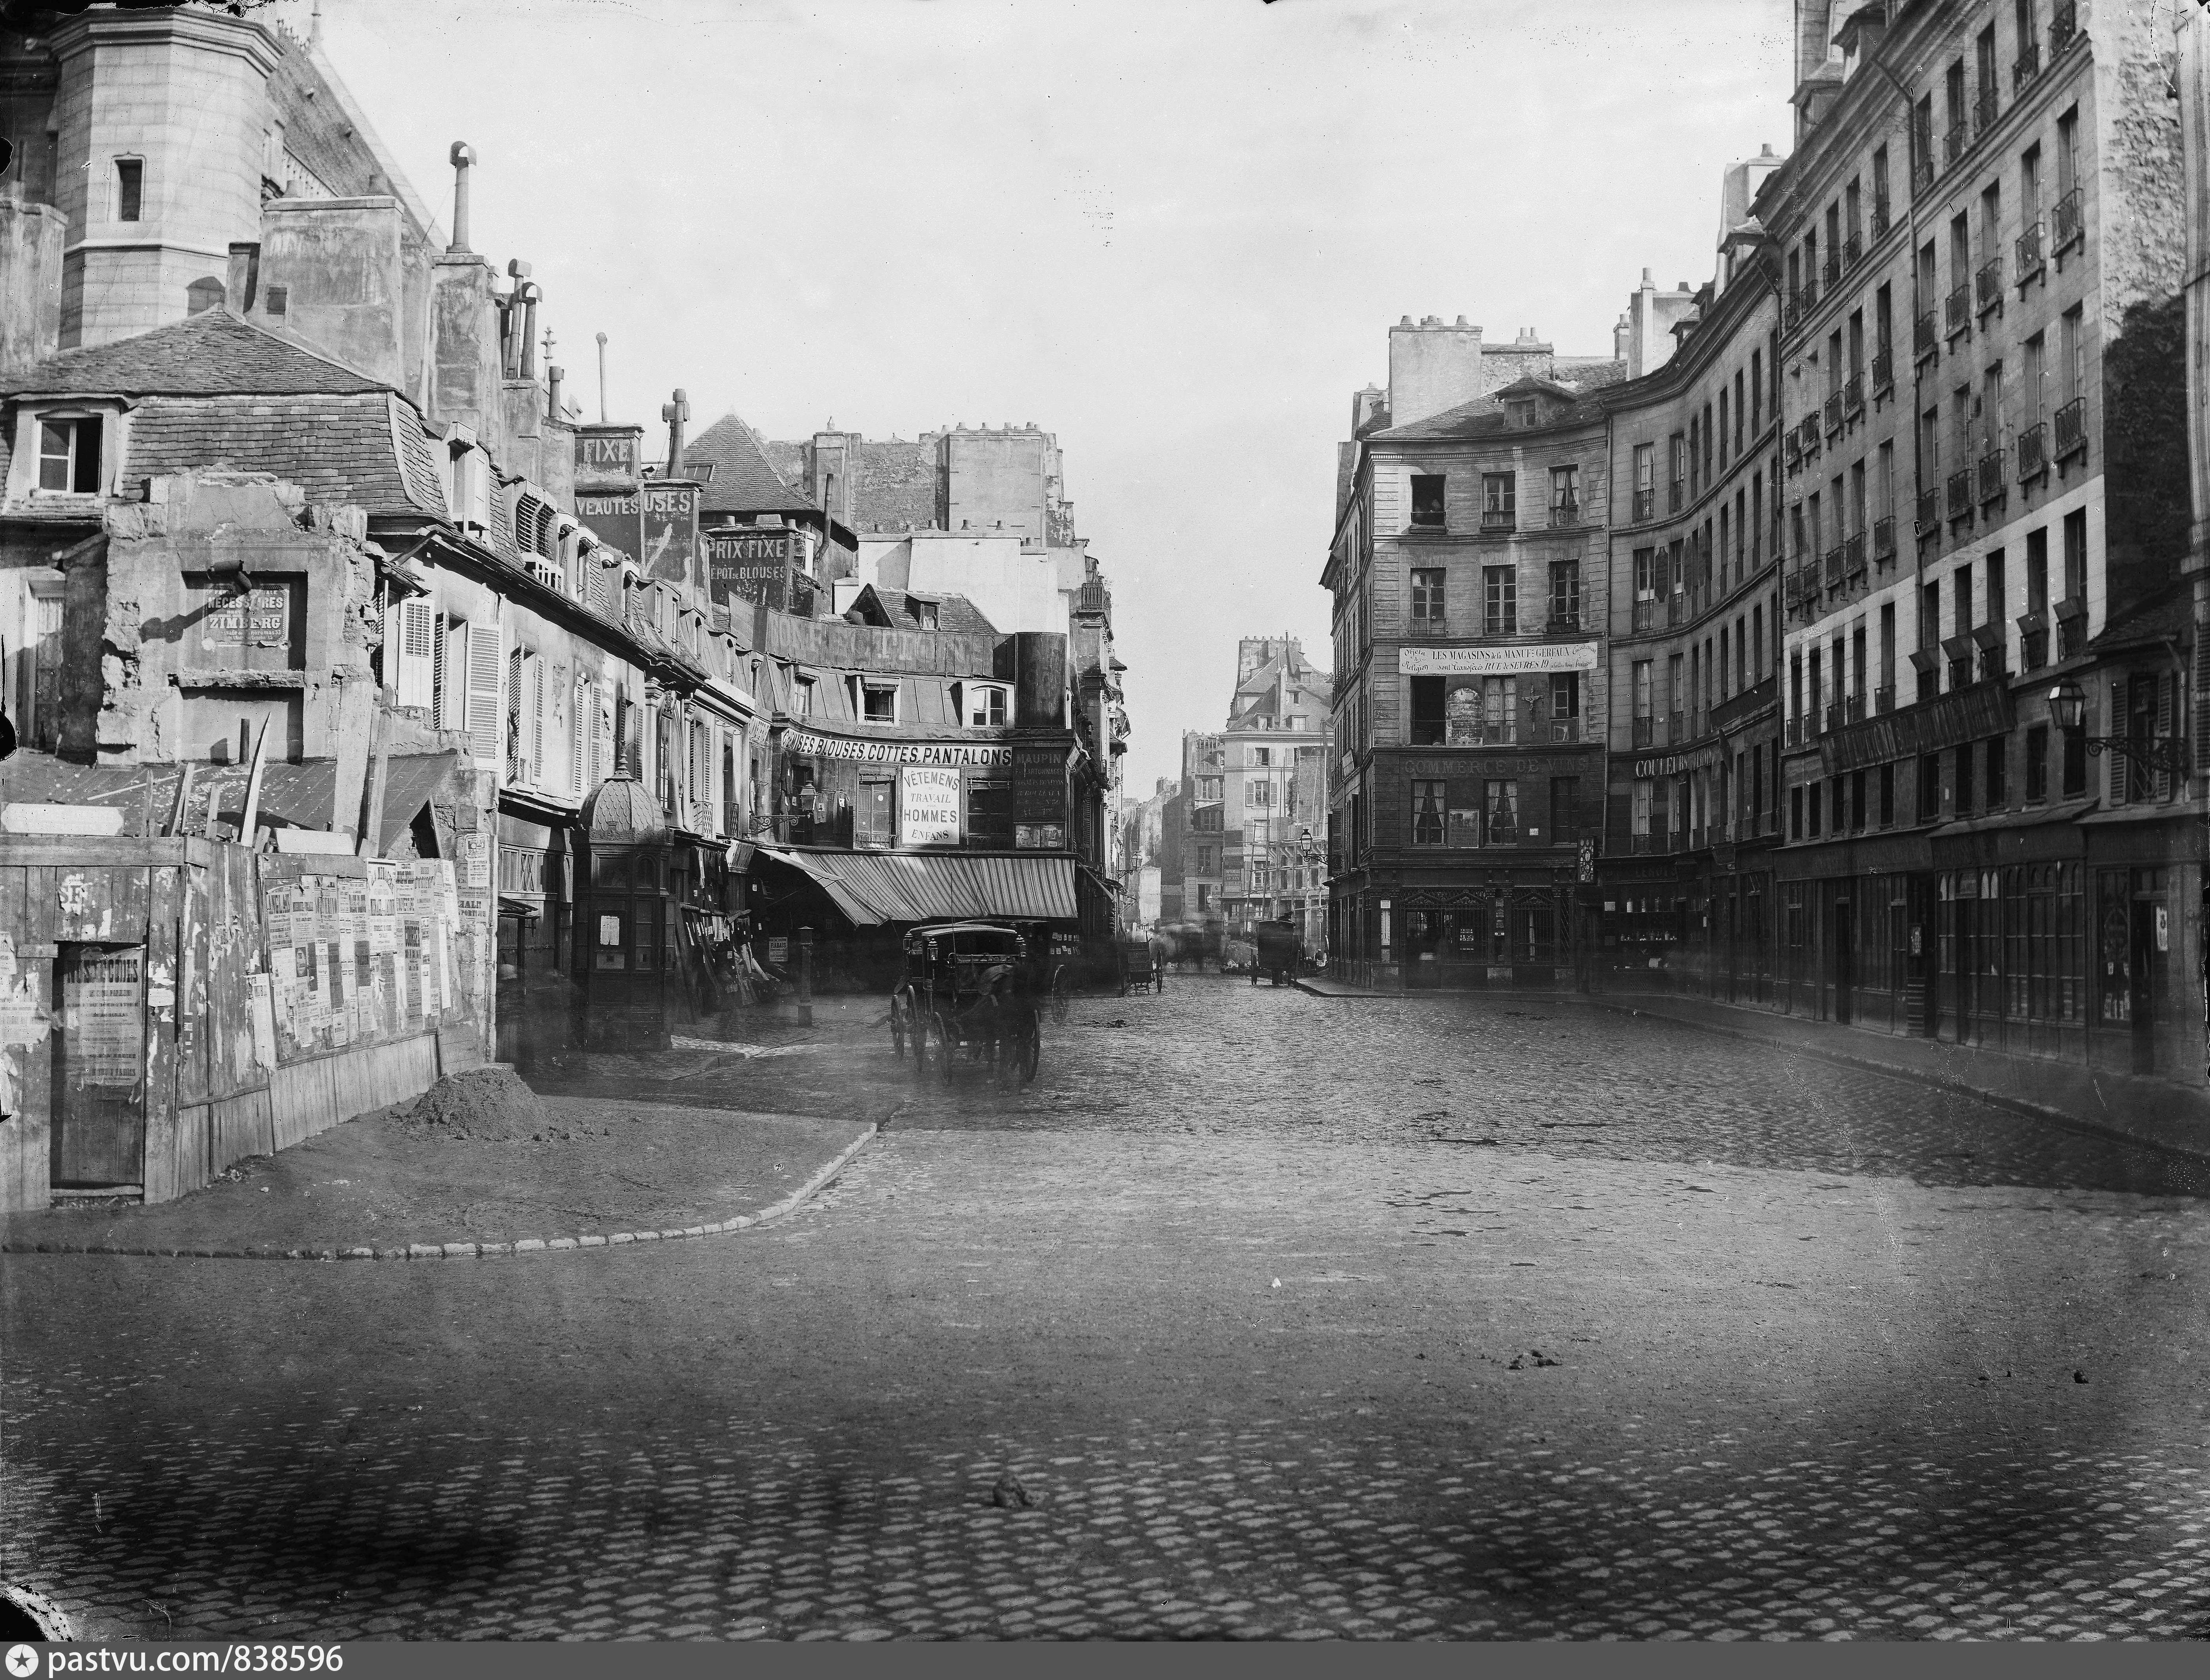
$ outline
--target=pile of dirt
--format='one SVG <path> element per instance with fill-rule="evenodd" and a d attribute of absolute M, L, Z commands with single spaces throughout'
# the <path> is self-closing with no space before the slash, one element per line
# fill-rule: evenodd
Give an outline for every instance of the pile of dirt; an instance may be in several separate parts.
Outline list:
<path fill-rule="evenodd" d="M 564 1141 L 575 1135 L 552 1122 L 537 1096 L 509 1066 L 485 1066 L 447 1075 L 431 1087 L 401 1118 L 406 1126 L 425 1140 L 498 1143 Z"/>

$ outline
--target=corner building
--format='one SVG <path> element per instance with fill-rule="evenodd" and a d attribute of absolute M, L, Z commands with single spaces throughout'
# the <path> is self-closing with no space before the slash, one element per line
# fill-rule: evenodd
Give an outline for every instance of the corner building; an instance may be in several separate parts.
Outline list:
<path fill-rule="evenodd" d="M 2180 738 L 2198 646 L 2189 579 L 2179 109 L 2169 90 L 2170 22 L 2149 3 L 1805 4 L 1798 4 L 1797 149 L 1755 205 L 1784 265 L 1780 388 L 1785 543 L 1784 840 L 1777 853 L 1778 1005 L 1802 1015 L 2128 1072 L 2201 1081 L 2200 792 Z"/>

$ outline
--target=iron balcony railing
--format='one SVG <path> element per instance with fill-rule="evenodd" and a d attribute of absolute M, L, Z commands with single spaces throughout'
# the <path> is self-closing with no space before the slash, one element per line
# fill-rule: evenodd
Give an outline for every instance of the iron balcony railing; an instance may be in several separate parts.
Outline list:
<path fill-rule="evenodd" d="M 1653 518 L 1655 514 L 1656 495 L 1654 487 L 1638 488 L 1634 492 L 1633 504 L 1633 518 L 1636 522 L 1646 521 Z"/>
<path fill-rule="evenodd" d="M 1847 538 L 1843 545 L 1844 572 L 1846 578 L 1855 578 L 1862 575 L 1866 571 L 1866 537 L 1864 533 L 1860 532 Z"/>
<path fill-rule="evenodd" d="M 2020 436 L 2017 447 L 2019 479 L 2022 483 L 2029 482 L 2045 473 L 2049 465 L 2046 455 L 2048 431 L 2045 423 L 2036 421 Z"/>
<path fill-rule="evenodd" d="M 1843 387 L 1842 402 L 1845 416 L 1854 417 L 1862 414 L 1865 405 L 1865 377 L 1862 370 L 1851 373 Z"/>
<path fill-rule="evenodd" d="M 2056 460 L 2061 463 L 2075 452 L 2084 451 L 2086 446 L 2084 397 L 2076 397 L 2056 410 L 2055 417 Z"/>
<path fill-rule="evenodd" d="M 1943 313 L 1945 335 L 1953 339 L 1968 331 L 1971 321 L 1971 289 L 1967 284 L 1959 284 L 1945 298 Z"/>
<path fill-rule="evenodd" d="M 2000 308 L 2004 298 L 1999 256 L 1992 257 L 1977 270 L 1974 282 L 1975 298 L 1978 311 L 1983 315 Z"/>
<path fill-rule="evenodd" d="M 1574 527 L 1579 523 L 1579 509 L 1577 497 L 1568 497 L 1551 503 L 1549 523 L 1553 528 Z"/>
<path fill-rule="evenodd" d="M 1668 714 L 1668 730 L 1667 741 L 1669 744 L 1683 744 L 1690 738 L 1688 731 L 1686 712 L 1675 709 Z"/>
<path fill-rule="evenodd" d="M 2022 630 L 2020 639 L 2021 672 L 2030 672 L 2045 664 L 2047 637 L 2045 629 Z"/>
<path fill-rule="evenodd" d="M 1684 479 L 1676 478 L 1670 483 L 1669 512 L 1679 512 L 1684 508 L 1686 501 L 1686 484 Z"/>
<path fill-rule="evenodd" d="M 1637 748 L 1646 748 L 1654 744 L 1654 718 L 1650 716 L 1637 716 L 1633 720 L 1633 745 Z"/>
<path fill-rule="evenodd" d="M 1827 551 L 1823 557 L 1822 569 L 1826 586 L 1830 590 L 1837 589 L 1842 585 L 1844 575 L 1845 557 L 1843 545 L 1838 545 Z"/>
<path fill-rule="evenodd" d="M 2038 218 L 2018 237 L 2014 245 L 2017 280 L 2021 286 L 2044 269 L 2045 264 L 2044 250 L 2044 224 Z"/>
<path fill-rule="evenodd" d="M 1485 531 L 1509 531 L 1514 528 L 1516 522 L 1515 513 L 1511 510 L 1485 509 L 1481 517 L 1481 528 Z"/>
<path fill-rule="evenodd" d="M 1970 517 L 1972 509 L 1972 475 L 1970 469 L 1959 469 L 1949 475 L 1946 484 L 1946 507 L 1947 516 L 1953 520 Z"/>
<path fill-rule="evenodd" d="M 1425 611 L 1416 607 L 1410 623 L 1411 634 L 1423 636 L 1441 635 L 1446 633 L 1446 617 L 1441 611 Z"/>
<path fill-rule="evenodd" d="M 1822 716 L 1823 733 L 1834 733 L 1843 726 L 1845 720 L 1845 708 L 1839 702 L 1829 702 L 1824 708 Z"/>
<path fill-rule="evenodd" d="M 1787 472 L 1793 473 L 1800 470 L 1802 458 L 1802 443 L 1794 429 L 1790 428 L 1783 436 L 1784 458 Z"/>
<path fill-rule="evenodd" d="M 1843 271 L 1842 257 L 1839 251 L 1830 251 L 1824 259 L 1821 272 L 1823 285 L 1830 292 L 1839 285 Z"/>
<path fill-rule="evenodd" d="M 1869 233 L 1872 240 L 1877 242 L 1886 236 L 1891 226 L 1891 214 L 1889 202 L 1885 195 L 1875 198 L 1869 221 Z"/>
<path fill-rule="evenodd" d="M 1666 621 L 1669 627 L 1677 625 L 1691 616 L 1686 593 L 1676 592 L 1666 597 Z"/>
<path fill-rule="evenodd" d="M 1894 383 L 1893 356 L 1892 348 L 1884 346 L 1875 352 L 1871 364 L 1871 383 L 1874 394 L 1892 390 Z"/>
<path fill-rule="evenodd" d="M 1657 613 L 1657 602 L 1653 599 L 1642 599 L 1633 603 L 1632 623 L 1634 632 L 1645 632 L 1655 629 Z"/>
<path fill-rule="evenodd" d="M 1852 230 L 1847 236 L 1844 249 L 1844 262 L 1846 268 L 1852 270 L 1863 261 L 1866 250 L 1864 236 L 1860 231 Z"/>
<path fill-rule="evenodd" d="M 1830 435 L 1844 430 L 1845 414 L 1842 393 L 1838 389 L 1825 400 L 1823 406 L 1823 417 L 1825 431 Z"/>
<path fill-rule="evenodd" d="M 1984 504 L 2003 498 L 2007 492 L 2004 452 L 2000 446 L 1982 455 L 1978 464 L 1978 500 Z"/>
<path fill-rule="evenodd" d="M 2073 242 L 2084 240 L 2084 202 L 2081 189 L 2075 186 L 2057 201 L 2052 210 L 2052 255 L 2062 254 Z"/>
<path fill-rule="evenodd" d="M 1820 453 L 1821 437 L 1818 416 L 1807 414 L 1801 423 L 1799 432 L 1807 457 Z"/>
<path fill-rule="evenodd" d="M 1876 714 L 1883 714 L 1893 711 L 1895 707 L 1895 689 L 1893 683 L 1875 688 L 1873 694 L 1874 708 Z"/>
<path fill-rule="evenodd" d="M 1806 744 L 1807 730 L 1805 719 L 1800 716 L 1787 718 L 1784 726 L 1785 745 L 1790 749 L 1799 748 Z"/>
<path fill-rule="evenodd" d="M 1970 131 L 1966 123 L 1960 118 L 1943 135 L 1943 157 L 1944 167 L 1953 166 L 1961 158 L 1970 143 Z"/>
<path fill-rule="evenodd" d="M 1549 725 L 1551 741 L 1560 744 L 1575 744 L 1580 740 L 1580 720 L 1578 717 L 1567 718 L 1553 718 Z"/>
<path fill-rule="evenodd" d="M 1896 553 L 1895 521 L 1893 515 L 1884 515 L 1875 521 L 1872 530 L 1874 559 L 1878 563 L 1892 560 Z"/>
<path fill-rule="evenodd" d="M 1546 634 L 1579 634 L 1582 629 L 1582 615 L 1578 609 L 1561 611 L 1555 608 L 1549 612 L 1546 624 Z"/>
<path fill-rule="evenodd" d="M 2050 56 L 2052 64 L 2072 44 L 2077 36 L 2077 12 L 2075 0 L 2064 0 L 2053 11 L 2050 31 Z"/>
<path fill-rule="evenodd" d="M 2086 641 L 2086 620 L 2083 603 L 2068 601 L 2059 604 L 2058 635 L 2058 656 L 2060 659 L 2069 659 L 2082 651 Z M 2074 610 L 2068 612 L 2068 605 Z"/>
<path fill-rule="evenodd" d="M 1941 492 L 1937 488 L 1922 489 L 1916 496 L 1914 512 L 1915 535 L 1922 538 L 1938 530 L 1941 521 Z"/>
<path fill-rule="evenodd" d="M 1914 359 L 1922 362 L 1937 354 L 1940 337 L 1935 311 L 1930 310 L 1915 317 L 1913 331 Z"/>
<path fill-rule="evenodd" d="M 1996 120 L 2000 109 L 1999 98 L 1995 86 L 1990 85 L 1980 91 L 1976 99 L 1973 108 L 1973 126 L 1975 136 L 1984 133 Z"/>
<path fill-rule="evenodd" d="M 1863 692 L 1848 695 L 1845 702 L 1845 715 L 1846 722 L 1853 724 L 1861 721 L 1866 714 L 1866 697 Z"/>
<path fill-rule="evenodd" d="M 2038 40 L 2029 39 L 2020 43 L 2020 50 L 2014 63 L 2014 95 L 2038 75 L 2041 67 L 2041 55 Z"/>

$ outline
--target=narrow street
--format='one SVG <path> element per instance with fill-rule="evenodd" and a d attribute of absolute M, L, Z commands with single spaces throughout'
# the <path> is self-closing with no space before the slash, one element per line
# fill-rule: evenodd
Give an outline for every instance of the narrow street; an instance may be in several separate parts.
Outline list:
<path fill-rule="evenodd" d="M 1895 1081 L 1776 1057 L 1721 1037 L 1540 1000 L 1331 1001 L 1210 977 L 1170 979 L 1163 996 L 1084 999 L 1049 1033 L 1036 1086 L 915 1087 L 885 1046 L 835 1056 L 759 1060 L 687 1102 L 903 1104 L 890 1126 L 807 1211 L 758 1231 L 653 1248 L 406 1264 L 9 1256 L 4 1326 L 7 1572 L 51 1592 L 91 1631 L 136 1636 L 1239 1635 L 2169 1636 L 2210 1632 L 2203 1171 Z M 1008 1471 L 1033 1504 L 993 1505 Z M 637 1087 L 647 1059 L 607 1075 Z"/>

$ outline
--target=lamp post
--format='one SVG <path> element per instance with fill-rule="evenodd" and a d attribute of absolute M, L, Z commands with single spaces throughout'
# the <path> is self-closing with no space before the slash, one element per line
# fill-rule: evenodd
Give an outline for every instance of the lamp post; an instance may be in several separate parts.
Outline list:
<path fill-rule="evenodd" d="M 2116 735 L 2085 736 L 2086 752 L 2095 757 L 2113 751 L 2145 774 L 2167 774 L 2183 780 L 2191 771 L 2190 756 L 2185 738 L 2179 736 L 2135 739 Z M 2046 699 L 2050 716 L 2060 729 L 2068 733 L 2084 731 L 2086 696 L 2078 682 L 2067 676 L 2049 690 Z"/>

